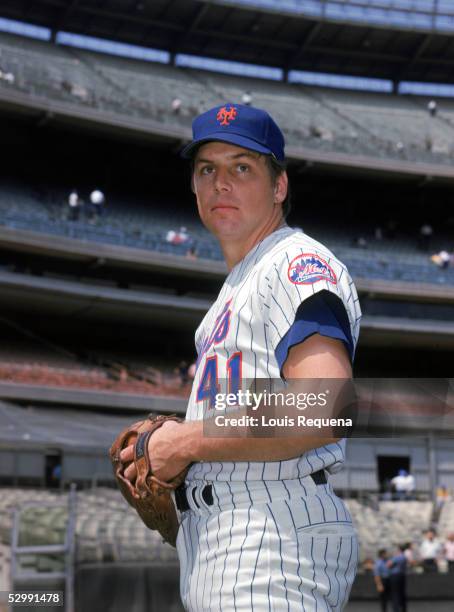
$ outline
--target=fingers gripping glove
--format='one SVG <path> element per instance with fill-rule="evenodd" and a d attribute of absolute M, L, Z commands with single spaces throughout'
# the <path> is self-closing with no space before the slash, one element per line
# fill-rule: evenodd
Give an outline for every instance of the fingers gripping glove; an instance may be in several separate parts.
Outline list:
<path fill-rule="evenodd" d="M 183 420 L 173 415 L 161 415 L 154 417 L 150 415 L 147 419 L 135 423 L 123 430 L 114 442 L 110 449 L 110 456 L 113 466 L 115 476 L 122 494 L 131 506 L 135 508 L 140 517 L 147 527 L 160 533 L 164 540 L 175 547 L 179 523 L 171 492 L 183 483 L 188 470 L 184 470 L 168 482 L 163 482 L 152 473 L 148 451 L 148 442 L 153 433 L 168 420 L 183 422 Z M 134 443 L 134 461 L 137 472 L 136 480 L 133 484 L 124 476 L 124 472 L 128 465 L 120 460 L 120 451 Z"/>

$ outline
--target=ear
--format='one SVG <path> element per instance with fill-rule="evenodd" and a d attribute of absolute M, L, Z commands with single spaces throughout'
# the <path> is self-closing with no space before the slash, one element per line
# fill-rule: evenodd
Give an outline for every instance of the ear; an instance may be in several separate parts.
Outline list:
<path fill-rule="evenodd" d="M 275 203 L 279 204 L 283 203 L 287 195 L 288 187 L 288 177 L 286 171 L 283 171 L 277 178 L 274 187 L 275 198 L 274 199 Z"/>

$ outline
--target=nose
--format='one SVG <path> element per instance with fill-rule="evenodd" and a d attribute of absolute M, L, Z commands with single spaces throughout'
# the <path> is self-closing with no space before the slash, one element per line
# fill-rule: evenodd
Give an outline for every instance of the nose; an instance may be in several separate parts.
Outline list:
<path fill-rule="evenodd" d="M 218 168 L 216 172 L 214 184 L 215 190 L 219 193 L 223 192 L 227 192 L 231 190 L 231 185 L 229 180 L 228 171 L 220 168 Z"/>

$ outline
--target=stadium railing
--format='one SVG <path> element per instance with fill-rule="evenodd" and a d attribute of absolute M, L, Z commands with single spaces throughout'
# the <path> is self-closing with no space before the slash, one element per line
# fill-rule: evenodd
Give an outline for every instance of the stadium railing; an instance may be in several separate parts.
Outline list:
<path fill-rule="evenodd" d="M 15 509 L 14 515 L 11 539 L 11 587 L 13 591 L 18 588 L 18 584 L 52 582 L 63 580 L 65 585 L 64 598 L 64 612 L 74 612 L 74 571 L 75 549 L 76 501 L 76 490 L 72 485 L 66 500 L 60 503 L 55 502 L 40 502 L 38 507 L 35 502 L 28 502 Z M 23 515 L 32 508 L 45 509 L 46 513 L 62 504 L 67 508 L 66 524 L 63 542 L 54 544 L 43 543 L 37 544 L 21 544 L 21 524 Z M 47 562 L 47 571 L 36 571 L 25 568 L 20 562 L 26 555 L 41 556 L 51 555 L 63 558 L 63 564 Z"/>

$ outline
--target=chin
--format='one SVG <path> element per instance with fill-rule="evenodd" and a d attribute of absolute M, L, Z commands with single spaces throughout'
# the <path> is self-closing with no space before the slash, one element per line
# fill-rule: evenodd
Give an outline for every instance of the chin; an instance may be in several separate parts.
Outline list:
<path fill-rule="evenodd" d="M 217 235 L 219 233 L 224 234 L 224 233 L 228 234 L 232 233 L 236 234 L 244 231 L 244 227 L 239 218 L 234 219 L 230 216 L 215 216 L 210 218 L 206 225 L 209 230 L 213 233 Z"/>
<path fill-rule="evenodd" d="M 244 229 L 236 225 L 219 224 L 211 230 L 218 240 L 232 239 L 236 240 L 241 239 L 246 235 Z"/>

